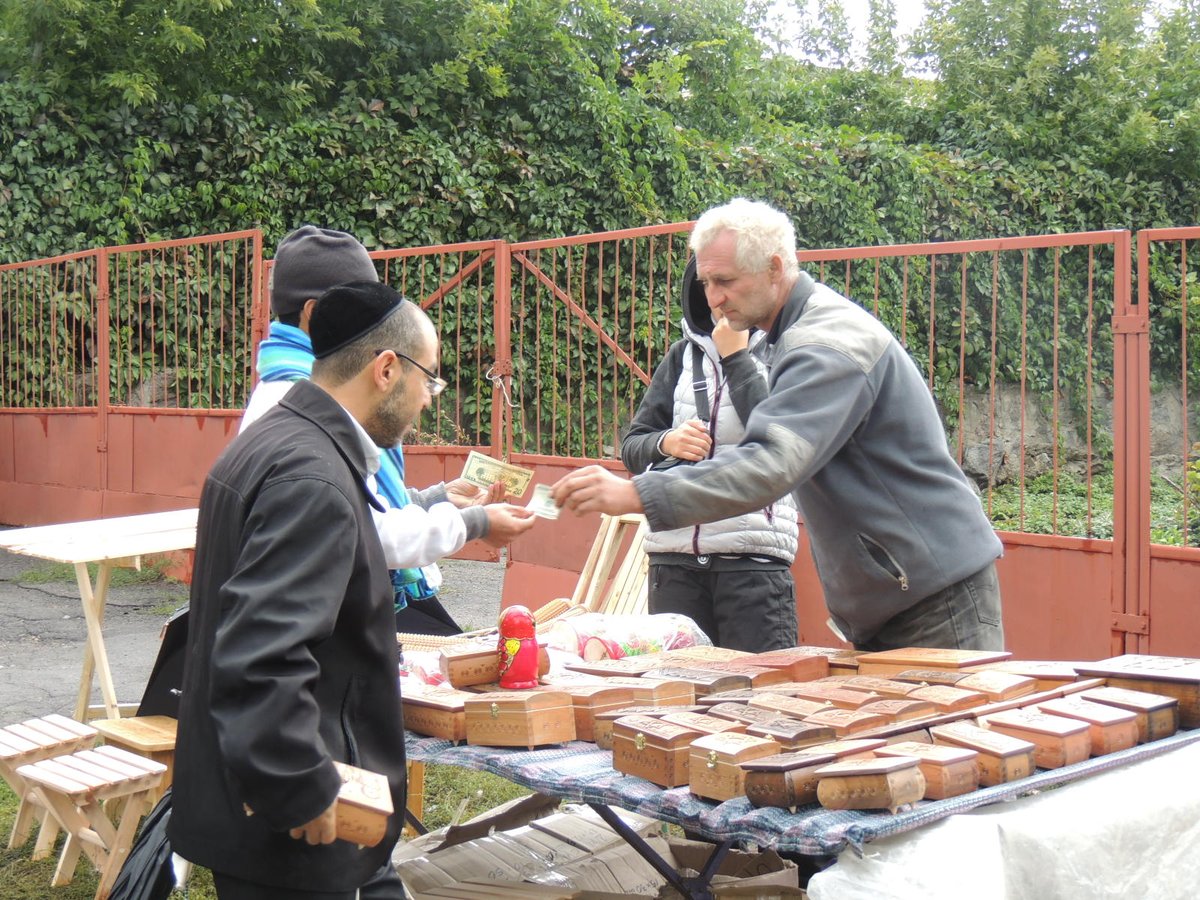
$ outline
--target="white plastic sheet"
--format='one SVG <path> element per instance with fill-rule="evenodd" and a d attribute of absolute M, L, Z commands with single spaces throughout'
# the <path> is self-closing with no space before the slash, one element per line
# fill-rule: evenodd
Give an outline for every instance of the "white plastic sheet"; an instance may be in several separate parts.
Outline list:
<path fill-rule="evenodd" d="M 1195 775 L 1200 769 L 1200 743 L 1192 745 L 1036 795 L 954 816 L 932 826 L 867 844 L 863 859 L 847 849 L 834 866 L 812 877 L 807 888 L 811 900 L 959 900 L 1099 900 L 1110 899 L 1192 900 L 1200 894 L 1200 786 Z"/>

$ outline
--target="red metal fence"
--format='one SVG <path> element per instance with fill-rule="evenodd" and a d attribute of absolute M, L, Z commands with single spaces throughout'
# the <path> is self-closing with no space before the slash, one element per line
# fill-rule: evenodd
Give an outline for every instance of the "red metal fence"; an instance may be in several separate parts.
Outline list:
<path fill-rule="evenodd" d="M 1131 296 L 1132 256 L 1129 232 L 1120 231 L 885 247 L 801 251 L 801 264 L 813 275 L 863 304 L 893 329 L 926 374 L 959 459 L 980 485 L 984 502 L 1007 545 L 1003 569 L 1011 644 L 1027 656 L 1104 655 L 1111 650 L 1199 651 L 1188 624 L 1194 615 L 1197 518 L 1189 384 L 1189 287 L 1196 279 L 1187 254 L 1200 229 L 1171 229 L 1138 234 L 1138 297 Z M 228 440 L 252 381 L 252 348 L 267 326 L 266 277 L 258 231 L 115 249 L 0 268 L 0 340 L 6 353 L 0 405 L 0 520 L 22 524 L 183 505 L 195 501 L 207 466 Z M 536 468 L 544 481 L 588 459 L 619 469 L 618 444 L 655 366 L 676 335 L 689 222 L 513 245 L 496 241 L 375 252 L 382 277 L 428 310 L 442 337 L 442 374 L 450 382 L 407 449 L 414 483 L 455 475 L 467 450 L 479 447 Z M 533 583 L 566 594 L 595 522 L 561 522 L 555 530 L 518 541 L 510 550 L 505 597 L 526 599 Z M 799 565 L 802 633 L 812 643 L 825 641 L 819 587 L 807 559 Z"/>

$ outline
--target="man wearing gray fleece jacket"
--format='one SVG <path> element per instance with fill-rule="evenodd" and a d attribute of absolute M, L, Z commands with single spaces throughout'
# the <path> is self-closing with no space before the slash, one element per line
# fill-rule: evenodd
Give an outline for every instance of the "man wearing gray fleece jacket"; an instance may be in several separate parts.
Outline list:
<path fill-rule="evenodd" d="M 554 486 L 555 501 L 576 512 L 644 512 L 653 531 L 720 519 L 759 509 L 790 489 L 802 513 L 834 630 L 860 649 L 878 650 L 909 646 L 994 650 L 1004 648 L 1000 596 L 994 561 L 1003 551 L 973 488 L 948 451 L 946 436 L 928 387 L 903 347 L 874 316 L 797 269 L 793 226 L 784 214 L 766 205 L 739 199 L 704 213 L 690 238 L 709 306 L 735 329 L 759 328 L 768 334 L 769 392 L 749 417 L 741 443 L 716 459 L 623 479 L 595 465 L 567 475 Z"/>

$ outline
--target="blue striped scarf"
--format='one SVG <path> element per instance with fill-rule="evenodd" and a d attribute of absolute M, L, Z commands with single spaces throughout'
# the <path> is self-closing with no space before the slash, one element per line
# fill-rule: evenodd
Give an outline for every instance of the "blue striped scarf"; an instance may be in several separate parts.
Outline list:
<path fill-rule="evenodd" d="M 283 381 L 292 382 L 310 377 L 314 358 L 309 337 L 302 329 L 276 321 L 271 323 L 268 336 L 259 344 L 256 367 L 260 379 L 265 382 Z M 404 462 L 401 449 L 397 447 L 381 451 L 380 468 L 376 475 L 378 492 L 395 508 L 402 508 L 410 503 L 410 499 L 404 481 Z M 435 591 L 430 588 L 420 568 L 406 568 L 391 570 L 396 612 L 405 608 L 410 600 L 420 600 L 435 595 Z"/>

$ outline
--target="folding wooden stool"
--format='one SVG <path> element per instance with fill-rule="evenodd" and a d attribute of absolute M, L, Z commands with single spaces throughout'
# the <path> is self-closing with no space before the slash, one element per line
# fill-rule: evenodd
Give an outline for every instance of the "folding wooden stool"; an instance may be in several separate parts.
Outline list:
<path fill-rule="evenodd" d="M 89 748 L 95 743 L 97 731 L 92 727 L 61 715 L 52 714 L 0 728 L 0 774 L 20 800 L 19 806 L 7 846 L 12 849 L 23 845 L 29 837 L 34 819 L 41 805 L 17 771 L 19 767 L 53 757 L 72 753 Z M 32 858 L 39 859 L 48 856 L 59 831 L 52 817 L 48 818 L 43 808 L 40 814 L 41 828 Z"/>
<path fill-rule="evenodd" d="M 68 835 L 52 880 L 52 886 L 62 886 L 71 882 L 81 853 L 87 856 L 101 875 L 94 900 L 105 900 L 131 848 L 140 819 L 150 808 L 150 796 L 160 783 L 167 768 L 162 764 L 112 746 L 101 746 L 19 767 L 17 772 Z"/>
<path fill-rule="evenodd" d="M 162 715 L 125 717 L 117 719 L 94 719 L 91 723 L 99 732 L 107 746 L 115 746 L 166 765 L 166 772 L 159 786 L 150 796 L 151 804 L 156 803 L 171 784 L 173 777 L 173 762 L 177 728 L 177 719 Z"/>

